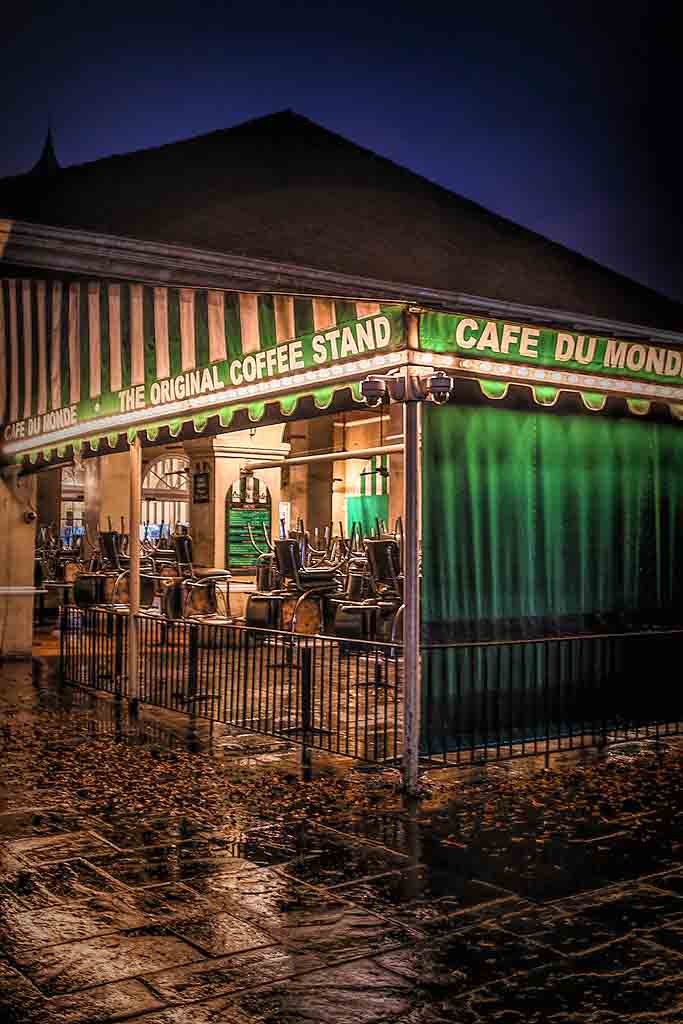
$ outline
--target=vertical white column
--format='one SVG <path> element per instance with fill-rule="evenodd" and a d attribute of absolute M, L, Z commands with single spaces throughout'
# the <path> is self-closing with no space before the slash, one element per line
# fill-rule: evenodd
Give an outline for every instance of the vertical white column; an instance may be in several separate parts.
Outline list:
<path fill-rule="evenodd" d="M 420 572 L 421 468 L 420 447 L 421 401 L 409 400 L 404 402 L 404 504 L 403 508 L 404 542 L 403 568 L 404 580 L 404 612 L 403 635 L 404 673 L 404 741 L 402 765 L 404 788 L 411 795 L 416 794 L 419 780 L 418 767 L 419 758 L 421 661 L 420 654 Z"/>
<path fill-rule="evenodd" d="M 130 445 L 129 551 L 130 559 L 128 653 L 128 693 L 130 701 L 137 701 L 139 697 L 138 661 L 139 638 L 137 617 L 140 606 L 140 527 L 141 479 L 142 460 L 140 440 L 137 435 Z"/>

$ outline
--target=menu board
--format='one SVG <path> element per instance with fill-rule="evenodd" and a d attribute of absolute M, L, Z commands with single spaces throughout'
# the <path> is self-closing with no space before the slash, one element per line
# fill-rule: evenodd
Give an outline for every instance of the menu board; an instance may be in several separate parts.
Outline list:
<path fill-rule="evenodd" d="M 210 479 L 209 472 L 202 471 L 193 473 L 193 495 L 192 500 L 194 504 L 205 503 L 209 503 L 210 499 Z"/>
<path fill-rule="evenodd" d="M 229 569 L 252 568 L 256 566 L 258 556 L 250 541 L 247 527 L 251 526 L 255 541 L 261 550 L 266 551 L 262 523 L 266 528 L 269 536 L 271 527 L 271 514 L 269 508 L 255 506 L 238 508 L 229 506 L 226 527 L 226 564 Z"/>
<path fill-rule="evenodd" d="M 256 543 L 261 551 L 266 552 L 266 547 L 263 526 L 269 537 L 271 532 L 271 503 L 269 491 L 262 482 L 253 476 L 243 476 L 238 483 L 229 490 L 226 500 L 226 541 L 225 564 L 231 570 L 252 570 L 256 567 L 258 555 L 250 540 L 248 527 L 250 527 Z"/>

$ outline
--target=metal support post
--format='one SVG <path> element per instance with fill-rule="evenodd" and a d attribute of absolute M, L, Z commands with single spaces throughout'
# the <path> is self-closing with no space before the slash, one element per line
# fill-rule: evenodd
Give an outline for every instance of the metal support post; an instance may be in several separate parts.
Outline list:
<path fill-rule="evenodd" d="M 417 794 L 420 724 L 420 558 L 421 481 L 420 448 L 421 402 L 410 398 L 404 402 L 404 506 L 403 510 L 404 540 L 403 572 L 404 576 L 404 612 L 403 635 L 404 675 L 404 741 L 402 763 L 404 789 L 409 794 Z"/>
<path fill-rule="evenodd" d="M 140 606 L 140 524 L 141 502 L 141 478 L 142 456 L 139 436 L 130 443 L 130 494 L 129 517 L 129 554 L 130 558 L 129 597 L 128 664 L 128 694 L 132 710 L 136 710 L 139 700 L 138 659 L 139 638 L 137 618 Z"/>

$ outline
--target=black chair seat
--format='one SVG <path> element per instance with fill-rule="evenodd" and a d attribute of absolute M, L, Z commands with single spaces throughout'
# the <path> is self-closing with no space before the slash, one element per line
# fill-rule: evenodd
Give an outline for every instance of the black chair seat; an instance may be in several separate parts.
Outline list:
<path fill-rule="evenodd" d="M 302 585 L 305 589 L 321 586 L 332 586 L 336 584 L 338 578 L 338 574 L 336 568 L 314 569 L 299 569 L 299 579 Z"/>
<path fill-rule="evenodd" d="M 232 574 L 227 569 L 205 568 L 195 568 L 194 571 L 195 578 L 200 579 L 206 579 L 210 578 L 221 579 L 230 579 Z"/>
<path fill-rule="evenodd" d="M 376 614 L 378 610 L 378 605 L 374 602 L 365 604 L 363 603 L 348 603 L 340 602 L 337 606 L 337 608 L 340 613 L 366 615 L 371 616 Z"/>

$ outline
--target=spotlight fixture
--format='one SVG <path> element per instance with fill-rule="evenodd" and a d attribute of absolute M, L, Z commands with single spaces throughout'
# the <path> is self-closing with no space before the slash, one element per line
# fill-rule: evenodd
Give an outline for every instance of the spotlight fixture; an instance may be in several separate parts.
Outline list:
<path fill-rule="evenodd" d="M 442 370 L 438 370 L 426 379 L 427 390 L 428 394 L 436 404 L 446 404 L 449 400 L 454 385 L 452 377 Z"/>
<path fill-rule="evenodd" d="M 369 407 L 377 407 L 382 403 L 387 392 L 387 383 L 385 377 L 375 375 L 365 378 L 361 383 L 361 392 L 366 402 Z"/>
<path fill-rule="evenodd" d="M 428 375 L 411 374 L 407 375 L 375 375 L 365 378 L 361 383 L 361 392 L 368 406 L 378 407 L 388 395 L 391 402 L 417 401 L 431 400 L 440 405 L 448 403 L 454 384 L 452 377 L 443 370 L 437 370 Z"/>

